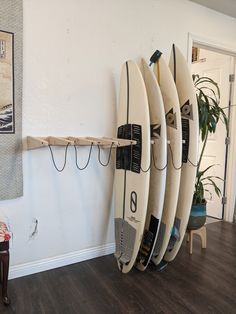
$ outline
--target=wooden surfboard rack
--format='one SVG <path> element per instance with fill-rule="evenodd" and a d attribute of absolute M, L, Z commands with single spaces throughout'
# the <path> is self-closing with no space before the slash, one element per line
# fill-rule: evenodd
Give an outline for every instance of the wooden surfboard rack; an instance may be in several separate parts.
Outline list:
<path fill-rule="evenodd" d="M 111 144 L 113 148 L 132 145 L 134 145 L 138 143 L 134 140 L 129 140 L 117 138 L 101 137 L 76 137 L 72 136 L 64 137 L 57 137 L 53 136 L 43 137 L 38 137 L 28 136 L 27 139 L 27 146 L 26 144 L 27 150 L 37 149 L 38 148 L 48 147 L 49 145 L 56 146 L 65 146 L 69 145 L 82 146 L 91 146 L 91 144 L 95 145 L 96 146 L 101 146 L 101 148 L 111 148 Z"/>

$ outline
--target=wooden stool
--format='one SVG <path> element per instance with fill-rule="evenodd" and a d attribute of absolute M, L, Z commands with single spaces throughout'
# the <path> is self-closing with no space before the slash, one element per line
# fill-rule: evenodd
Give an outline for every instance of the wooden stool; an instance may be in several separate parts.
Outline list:
<path fill-rule="evenodd" d="M 2 300 L 5 305 L 9 305 L 10 303 L 10 301 L 8 297 L 7 286 L 8 288 L 8 283 L 9 265 L 9 241 L 3 241 L 5 242 L 0 242 L 0 264 L 1 274 L 2 292 Z"/>
<path fill-rule="evenodd" d="M 206 231 L 206 227 L 204 226 L 200 228 L 195 230 L 188 230 L 188 228 L 186 232 L 187 234 L 187 242 L 189 242 L 189 254 L 192 254 L 193 248 L 193 238 L 194 234 L 198 235 L 201 239 L 201 242 L 202 248 L 206 248 L 207 236 Z"/>

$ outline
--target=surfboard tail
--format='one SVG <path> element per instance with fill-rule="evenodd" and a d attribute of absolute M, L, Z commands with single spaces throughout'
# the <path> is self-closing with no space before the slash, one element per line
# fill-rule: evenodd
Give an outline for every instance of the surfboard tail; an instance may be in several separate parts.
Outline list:
<path fill-rule="evenodd" d="M 115 257 L 117 258 L 118 262 L 124 265 L 127 265 L 130 261 L 133 255 L 133 251 L 134 245 L 136 238 L 136 229 L 131 226 L 128 222 L 121 218 L 115 218 L 115 238 L 116 246 Z"/>

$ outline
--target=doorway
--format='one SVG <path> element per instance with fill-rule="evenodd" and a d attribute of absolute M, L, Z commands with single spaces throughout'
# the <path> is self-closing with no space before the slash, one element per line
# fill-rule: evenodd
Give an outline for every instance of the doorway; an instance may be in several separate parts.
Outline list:
<path fill-rule="evenodd" d="M 228 155 L 229 135 L 223 122 L 219 120 L 215 133 L 209 135 L 202 161 L 200 170 L 205 169 L 211 165 L 215 165 L 207 171 L 206 176 L 216 176 L 224 180 L 214 179 L 221 192 L 221 196 L 219 198 L 214 191 L 214 187 L 208 186 L 209 192 L 205 194 L 207 201 L 207 216 L 218 219 L 223 219 L 225 206 L 227 202 L 227 171 Z M 192 59 L 191 70 L 192 74 L 197 74 L 201 77 L 208 77 L 214 80 L 218 84 L 220 91 L 220 107 L 224 109 L 225 114 L 230 118 L 231 102 L 233 95 L 233 91 L 232 84 L 234 84 L 234 57 L 223 53 L 193 44 L 192 49 Z M 200 152 L 201 150 L 201 144 L 200 146 Z"/>

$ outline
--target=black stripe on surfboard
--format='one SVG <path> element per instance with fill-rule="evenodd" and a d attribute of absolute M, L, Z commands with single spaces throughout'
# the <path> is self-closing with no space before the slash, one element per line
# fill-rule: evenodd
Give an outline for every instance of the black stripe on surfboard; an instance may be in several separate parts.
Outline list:
<path fill-rule="evenodd" d="M 126 62 L 126 67 L 127 81 L 126 79 L 127 83 L 127 111 L 126 122 L 128 125 L 129 121 L 129 71 L 128 62 Z M 124 184 L 123 201 L 123 220 L 125 216 L 125 210 L 126 194 L 126 176 L 127 170 L 125 170 L 124 177 Z"/>
<path fill-rule="evenodd" d="M 126 66 L 127 82 L 127 113 L 126 122 L 127 120 L 126 124 L 130 123 L 129 122 L 129 71 L 128 62 L 126 62 Z"/>
<path fill-rule="evenodd" d="M 176 57 L 175 44 L 172 45 L 173 53 L 173 64 L 174 68 L 173 75 L 174 81 L 176 84 Z"/>
<path fill-rule="evenodd" d="M 126 193 L 126 176 L 127 170 L 125 170 L 124 177 L 124 185 L 123 200 L 123 220 L 125 216 L 125 207 Z"/>

